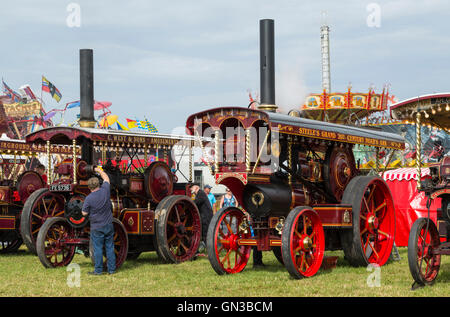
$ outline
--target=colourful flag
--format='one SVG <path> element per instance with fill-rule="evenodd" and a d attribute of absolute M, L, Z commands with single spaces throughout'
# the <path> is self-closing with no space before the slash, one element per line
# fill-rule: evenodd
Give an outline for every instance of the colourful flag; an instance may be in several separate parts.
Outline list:
<path fill-rule="evenodd" d="M 136 126 L 141 129 L 146 130 L 152 133 L 154 133 L 158 132 L 158 131 L 154 125 L 150 123 L 147 119 L 143 120 L 136 120 Z"/>
<path fill-rule="evenodd" d="M 59 102 L 62 96 L 58 89 L 50 82 L 43 76 L 42 77 L 42 90 L 46 92 L 49 92 L 53 98 Z"/>
<path fill-rule="evenodd" d="M 153 133 L 157 133 L 158 131 L 158 130 L 154 125 L 147 121 L 147 127 L 149 132 Z"/>
<path fill-rule="evenodd" d="M 137 126 L 139 129 L 143 129 L 147 130 L 147 123 L 145 121 L 137 120 L 136 119 L 137 125 Z"/>
<path fill-rule="evenodd" d="M 152 133 L 157 133 L 158 131 L 156 127 L 152 124 L 149 122 L 147 118 L 145 118 L 145 121 L 142 121 L 144 124 L 146 130 Z"/>
<path fill-rule="evenodd" d="M 116 121 L 118 129 L 119 130 L 123 130 L 128 131 L 129 129 L 121 124 L 119 121 Z"/>
<path fill-rule="evenodd" d="M 4 88 L 3 90 L 9 98 L 11 98 L 14 102 L 18 102 L 22 99 L 20 95 L 21 94 L 19 94 L 11 89 L 2 79 L 3 86 Z"/>
<path fill-rule="evenodd" d="M 136 120 L 132 120 L 127 118 L 127 120 L 126 118 L 127 124 L 129 129 L 134 128 L 138 126 Z"/>

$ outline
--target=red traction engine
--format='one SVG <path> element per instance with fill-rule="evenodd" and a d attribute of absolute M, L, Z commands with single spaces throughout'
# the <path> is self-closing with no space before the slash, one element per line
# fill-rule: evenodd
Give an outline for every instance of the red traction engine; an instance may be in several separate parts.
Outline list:
<path fill-rule="evenodd" d="M 155 250 L 164 261 L 175 263 L 185 261 L 194 257 L 200 243 L 201 233 L 201 224 L 199 212 L 191 198 L 186 195 L 187 183 L 177 183 L 171 168 L 173 161 L 170 152 L 174 145 L 188 147 L 191 155 L 194 138 L 159 134 L 125 132 L 95 128 L 94 110 L 93 49 L 81 49 L 80 54 L 80 127 L 54 127 L 40 130 L 26 136 L 26 143 L 45 145 L 49 157 L 47 170 L 56 172 L 49 174 L 48 187 L 33 192 L 27 200 L 24 206 L 21 219 L 21 235 L 28 248 L 38 254 L 40 260 L 45 267 L 67 266 L 73 259 L 76 247 L 87 255 L 89 251 L 89 219 L 82 214 L 83 201 L 90 191 L 87 186 L 88 179 L 92 174 L 95 165 L 100 165 L 109 176 L 111 187 L 111 204 L 114 217 L 116 265 L 117 268 L 128 258 L 137 258 L 141 252 Z M 50 151 L 52 146 L 70 147 L 73 152 L 72 157 L 53 167 L 51 166 Z M 160 159 L 151 163 L 149 155 Z"/>
<path fill-rule="evenodd" d="M 20 223 L 23 207 L 30 195 L 35 191 L 46 187 L 47 185 L 39 173 L 33 170 L 39 162 L 37 157 L 45 153 L 44 148 L 25 143 L 23 140 L 0 140 L 0 243 L 0 253 L 16 252 L 23 243 L 20 231 Z M 59 157 L 66 155 L 63 149 L 54 149 L 51 154 Z"/>
<path fill-rule="evenodd" d="M 427 285 L 432 285 L 438 276 L 441 265 L 441 255 L 450 255 L 450 157 L 447 152 L 445 156 L 439 150 L 440 162 L 428 163 L 431 178 L 423 179 L 417 176 L 417 192 L 423 192 L 427 198 L 428 217 L 419 218 L 412 224 L 408 242 L 408 261 L 411 274 L 414 280 L 413 289 Z M 450 93 L 436 93 L 412 98 L 401 101 L 391 106 L 391 116 L 397 119 L 414 121 L 416 128 L 416 173 L 420 176 L 425 161 L 422 140 L 422 130 L 434 128 L 441 130 L 448 131 L 450 126 Z M 441 208 L 437 208 L 436 223 L 432 220 L 430 208 L 433 199 L 441 199 Z"/>
<path fill-rule="evenodd" d="M 216 108 L 191 115 L 187 121 L 186 127 L 190 134 L 196 137 L 214 138 L 214 162 L 210 163 L 217 184 L 226 185 L 236 197 L 242 209 L 235 207 L 223 208 L 213 216 L 207 234 L 208 257 L 213 268 L 218 274 L 241 272 L 247 264 L 252 248 L 262 251 L 273 251 L 278 260 L 283 263 L 293 278 L 311 277 L 317 273 L 324 259 L 324 251 L 342 249 L 348 262 L 356 266 L 366 266 L 370 263 L 383 266 L 390 256 L 394 241 L 395 219 L 393 199 L 386 183 L 379 176 L 359 176 L 352 150 L 354 144 L 370 145 L 378 148 L 404 149 L 404 139 L 400 136 L 375 130 L 329 123 L 277 113 L 275 100 L 274 37 L 274 20 L 266 19 L 260 21 L 260 83 L 261 103 L 257 110 L 236 107 Z"/>
<path fill-rule="evenodd" d="M 56 177 L 48 180 L 48 186 L 33 192 L 24 205 L 21 222 L 22 236 L 29 249 L 34 250 L 45 267 L 67 266 L 74 257 L 76 248 L 89 255 L 89 219 L 81 214 L 84 199 L 90 192 L 87 186 L 87 180 L 92 177 L 93 165 L 101 165 L 110 178 L 111 188 L 111 202 L 114 219 L 116 260 L 118 268 L 127 258 L 137 258 L 141 252 L 156 251 L 162 260 L 173 264 L 191 259 L 195 254 L 199 246 L 201 234 L 201 223 L 198 209 L 187 193 L 187 183 L 177 183 L 175 176 L 170 168 L 170 151 L 174 145 L 191 147 L 193 138 L 153 134 L 123 132 L 89 128 L 65 128 L 52 127 L 27 135 L 27 142 L 50 145 L 81 147 L 80 158 L 75 152 L 72 158 L 65 160 L 54 167 Z M 161 160 L 148 164 L 150 153 L 156 153 Z"/>
<path fill-rule="evenodd" d="M 243 210 L 235 207 L 224 208 L 215 214 L 209 227 L 207 238 L 208 257 L 217 274 L 241 272 L 247 264 L 252 247 L 262 251 L 272 250 L 280 262 L 284 263 L 290 274 L 297 278 L 313 276 L 321 267 L 325 250 L 343 249 L 346 259 L 354 266 L 365 266 L 369 264 L 384 265 L 390 256 L 394 241 L 395 227 L 394 205 L 390 191 L 383 179 L 377 176 L 359 176 L 352 150 L 353 144 L 363 144 L 383 148 L 402 149 L 404 145 L 402 138 L 396 135 L 360 128 L 326 123 L 267 111 L 233 107 L 208 110 L 192 115 L 187 119 L 187 128 L 192 135 L 214 137 L 214 162 L 210 162 L 217 183 L 225 185 L 233 192 Z"/>

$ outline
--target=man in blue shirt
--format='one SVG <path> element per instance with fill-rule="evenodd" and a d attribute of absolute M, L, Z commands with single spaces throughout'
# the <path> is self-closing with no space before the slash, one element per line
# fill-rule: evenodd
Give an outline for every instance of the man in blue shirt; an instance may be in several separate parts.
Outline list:
<path fill-rule="evenodd" d="M 204 191 L 206 194 L 210 202 L 211 206 L 213 209 L 214 212 L 214 205 L 216 202 L 215 196 L 211 192 L 212 187 L 209 185 L 205 185 L 204 187 Z"/>
<path fill-rule="evenodd" d="M 91 192 L 85 199 L 82 211 L 83 215 L 89 215 L 90 227 L 90 238 L 93 246 L 94 260 L 95 264 L 93 272 L 89 272 L 89 274 L 96 275 L 101 275 L 103 271 L 103 246 L 106 248 L 107 268 L 109 274 L 114 274 L 116 269 L 115 264 L 116 262 L 114 250 L 114 236 L 113 217 L 110 198 L 110 181 L 108 175 L 100 168 L 96 166 L 95 171 L 100 175 L 103 180 L 103 184 L 99 186 L 99 180 L 97 177 L 93 177 L 88 180 L 88 186 Z"/>

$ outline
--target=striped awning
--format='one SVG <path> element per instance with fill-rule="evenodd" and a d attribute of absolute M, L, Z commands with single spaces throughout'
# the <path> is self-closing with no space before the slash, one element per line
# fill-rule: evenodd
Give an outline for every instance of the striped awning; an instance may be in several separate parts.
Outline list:
<path fill-rule="evenodd" d="M 405 180 L 410 181 L 408 180 L 414 179 L 415 180 L 417 176 L 417 170 L 414 166 L 409 168 L 401 168 L 393 170 L 390 170 L 383 173 L 383 179 L 387 181 L 400 180 Z M 422 168 L 421 171 L 421 178 L 425 177 L 430 176 L 430 172 L 429 168 Z"/>

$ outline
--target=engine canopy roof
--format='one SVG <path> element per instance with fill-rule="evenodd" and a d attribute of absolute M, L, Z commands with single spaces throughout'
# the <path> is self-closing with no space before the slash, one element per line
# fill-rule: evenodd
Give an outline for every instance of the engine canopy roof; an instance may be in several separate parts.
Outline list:
<path fill-rule="evenodd" d="M 187 119 L 186 128 L 192 136 L 199 125 L 203 125 L 208 126 L 214 129 L 223 129 L 227 124 L 227 120 L 232 118 L 239 121 L 239 125 L 246 129 L 252 127 L 258 122 L 267 125 L 272 131 L 286 134 L 338 142 L 364 145 L 401 150 L 405 148 L 405 139 L 397 134 L 389 133 L 370 128 L 356 127 L 291 116 L 279 113 L 236 107 L 226 107 L 222 108 L 216 108 L 200 112 L 192 115 Z"/>
<path fill-rule="evenodd" d="M 52 144 L 67 145 L 72 145 L 72 140 L 76 140 L 77 145 L 80 145 L 83 139 L 87 139 L 96 142 L 106 142 L 112 145 L 119 143 L 120 145 L 124 144 L 124 146 L 143 145 L 155 145 L 172 146 L 178 144 L 183 144 L 185 145 L 194 142 L 194 138 L 188 135 L 175 135 L 156 133 L 144 133 L 126 132 L 115 130 L 111 130 L 92 128 L 68 127 L 49 127 L 51 128 L 42 129 L 27 135 L 25 140 L 28 143 L 42 144 L 49 140 Z"/>

